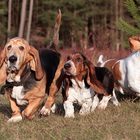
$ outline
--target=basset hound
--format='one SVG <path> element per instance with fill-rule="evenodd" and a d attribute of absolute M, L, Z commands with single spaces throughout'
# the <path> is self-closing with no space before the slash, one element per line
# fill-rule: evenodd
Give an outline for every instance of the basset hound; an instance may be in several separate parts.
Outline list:
<path fill-rule="evenodd" d="M 24 118 L 32 119 L 34 116 L 34 114 L 37 110 L 45 95 L 46 83 L 46 75 L 41 65 L 39 54 L 39 52 L 33 47 L 29 45 L 27 41 L 21 38 L 17 37 L 9 40 L 6 44 L 4 48 L 1 52 L 2 60 L 1 58 L 0 64 L 0 68 L 4 68 L 3 73 L 5 73 L 5 77 L 6 83 L 3 87 L 10 102 L 10 104 L 12 111 L 12 117 L 7 121 L 10 122 L 15 122 L 20 121 Z M 19 105 L 26 105 L 26 108 L 21 112 Z"/>
<path fill-rule="evenodd" d="M 50 102 L 51 97 L 52 99 L 52 94 L 55 94 L 56 92 L 60 87 L 62 82 L 61 77 L 61 70 L 63 66 L 62 64 L 60 52 L 59 54 L 55 49 L 55 48 L 58 44 L 60 23 L 61 21 L 61 12 L 59 9 L 59 12 L 56 18 L 56 21 L 54 29 L 54 35 L 52 44 L 50 46 L 51 49 L 42 49 L 38 51 L 27 42 L 27 41 L 22 38 L 17 37 L 15 38 L 10 39 L 6 44 L 4 48 L 0 53 L 0 73 L 4 74 L 0 77 L 0 84 L 3 84 L 6 80 L 6 84 L 3 87 L 4 90 L 9 99 L 11 106 L 12 112 L 13 112 L 12 116 L 9 120 L 8 122 L 16 122 L 21 120 L 24 118 L 33 119 L 34 115 L 45 96 L 46 91 L 49 96 L 48 95 L 47 105 L 49 104 L 48 110 L 50 111 L 52 106 L 54 102 L 51 100 L 53 102 Z M 27 107 L 21 112 L 19 106 L 22 105 L 26 105 Z M 45 110 L 43 109 L 41 110 L 43 115 L 44 115 L 44 111 L 46 111 L 46 107 Z"/>
<path fill-rule="evenodd" d="M 140 63 L 139 65 L 140 57 L 140 50 L 138 50 L 134 52 L 127 57 L 116 62 L 112 68 L 113 74 L 115 78 L 116 83 L 126 91 L 127 92 L 132 93 L 134 94 L 135 92 L 137 96 L 140 96 L 140 79 L 139 81 L 140 73 L 139 71 L 140 67 Z"/>
<path fill-rule="evenodd" d="M 124 84 L 120 84 L 119 80 L 118 82 L 118 77 L 124 77 L 126 76 L 123 76 L 127 74 L 125 73 L 126 74 L 122 73 L 122 70 L 127 69 L 123 67 L 125 67 L 124 63 L 122 65 L 123 60 L 124 62 L 127 61 L 128 61 L 128 57 L 130 61 L 131 57 L 133 60 L 133 57 L 130 56 L 135 54 L 133 53 L 136 52 L 140 49 L 140 37 L 138 36 L 131 36 L 133 37 L 129 37 L 130 49 L 132 53 L 133 54 L 131 54 L 127 57 L 123 59 L 110 59 L 106 61 L 103 61 L 103 55 L 100 55 L 98 60 L 97 63 L 100 67 L 106 67 L 111 71 L 112 71 L 113 74 L 115 79 L 116 79 L 115 82 L 115 89 L 113 91 L 114 96 L 115 94 L 115 90 L 116 90 L 122 93 L 123 95 L 124 93 L 124 88 L 126 92 L 127 91 L 129 90 L 124 86 L 126 84 L 127 86 L 127 82 L 123 85 Z M 130 63 L 126 65 L 128 65 L 133 62 L 128 62 Z M 121 66 L 118 65 L 120 64 Z M 125 82 L 124 80 L 123 82 Z"/>
<path fill-rule="evenodd" d="M 63 86 L 62 90 L 64 101 L 63 106 L 64 104 L 65 116 L 66 117 L 74 117 L 74 108 L 73 103 L 77 103 L 82 106 L 79 113 L 82 115 L 88 114 L 90 111 L 94 111 L 97 106 L 99 106 L 99 108 L 104 109 L 107 107 L 108 102 L 112 97 L 112 92 L 114 84 L 114 81 L 112 73 L 106 68 L 96 67 L 83 55 L 80 53 L 74 53 L 69 56 L 67 61 L 64 66 L 65 78 L 63 82 Z M 103 97 L 99 104 L 99 101 L 98 94 L 103 94 Z M 116 98 L 112 100 L 114 101 Z"/>

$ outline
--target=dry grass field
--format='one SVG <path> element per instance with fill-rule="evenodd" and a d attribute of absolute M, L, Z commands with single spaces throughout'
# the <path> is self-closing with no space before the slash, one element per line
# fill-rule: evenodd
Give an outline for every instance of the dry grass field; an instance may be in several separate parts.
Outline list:
<path fill-rule="evenodd" d="M 10 108 L 8 103 L 5 97 L 3 96 L 0 97 L 1 101 L 0 108 L 0 140 L 139 140 L 140 138 L 140 101 L 136 102 L 131 102 L 133 101 L 129 99 L 122 101 L 121 100 L 121 105 L 120 107 L 116 107 L 114 106 L 110 103 L 106 110 L 102 111 L 97 109 L 92 113 L 86 116 L 80 116 L 77 111 L 76 116 L 74 119 L 67 119 L 63 117 L 64 113 L 62 108 L 61 99 L 61 95 L 60 93 L 57 97 L 58 110 L 56 114 L 51 114 L 50 116 L 46 117 L 40 118 L 38 114 L 37 115 L 34 119 L 30 121 L 28 120 L 23 120 L 22 122 L 16 123 L 7 123 L 7 120 L 10 115 Z"/>
<path fill-rule="evenodd" d="M 112 106 L 111 102 L 104 111 L 97 109 L 92 113 L 86 116 L 80 116 L 77 110 L 75 119 L 68 119 L 64 118 L 64 113 L 62 105 L 61 93 L 57 94 L 57 99 L 58 109 L 56 113 L 49 116 L 40 118 L 37 112 L 35 119 L 31 120 L 32 121 L 26 120 L 21 121 L 23 122 L 15 123 L 7 123 L 7 121 L 10 116 L 11 112 L 9 104 L 7 100 L 4 96 L 0 95 L 0 140 L 140 140 L 140 101 L 134 102 L 134 99 L 125 99 L 121 101 L 121 106 L 119 107 Z M 89 49 L 89 52 L 85 52 L 90 56 L 93 61 L 95 57 L 98 57 L 93 54 L 101 54 L 100 51 L 92 53 Z M 105 51 L 104 54 L 110 57 L 115 57 L 115 56 L 110 56 L 114 54 L 109 52 Z M 121 57 L 126 55 L 126 53 L 122 56 L 120 52 L 117 57 Z"/>

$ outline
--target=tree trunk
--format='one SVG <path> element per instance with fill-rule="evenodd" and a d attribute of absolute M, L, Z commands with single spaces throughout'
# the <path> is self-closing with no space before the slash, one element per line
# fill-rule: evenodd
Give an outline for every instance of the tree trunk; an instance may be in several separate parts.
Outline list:
<path fill-rule="evenodd" d="M 117 27 L 116 28 L 116 49 L 118 52 L 120 48 L 119 37 L 119 33 Z M 118 22 L 119 16 L 119 0 L 116 0 L 116 7 L 115 12 L 116 10 L 115 14 L 116 22 Z"/>
<path fill-rule="evenodd" d="M 20 24 L 18 36 L 21 37 L 23 37 L 24 25 L 25 25 L 26 11 L 26 6 L 27 0 L 22 0 L 22 7 L 21 11 Z"/>
<path fill-rule="evenodd" d="M 7 34 L 7 41 L 9 39 L 11 31 L 11 16 L 12 4 L 12 0 L 9 0 L 8 3 L 8 27 L 7 32 L 8 36 Z"/>
<path fill-rule="evenodd" d="M 88 18 L 88 24 L 87 22 L 88 26 L 87 24 L 88 30 L 88 47 L 93 47 L 93 42 L 94 44 L 93 40 L 94 36 L 93 31 L 93 18 L 91 17 Z"/>
<path fill-rule="evenodd" d="M 27 32 L 26 39 L 29 43 L 30 38 L 30 34 L 31 28 L 32 18 L 33 8 L 33 4 L 34 0 L 30 0 L 30 7 L 29 12 L 28 23 Z"/>

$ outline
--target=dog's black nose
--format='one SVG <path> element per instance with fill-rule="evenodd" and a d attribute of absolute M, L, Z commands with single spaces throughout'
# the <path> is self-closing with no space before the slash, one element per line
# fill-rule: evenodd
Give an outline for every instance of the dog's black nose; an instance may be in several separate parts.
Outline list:
<path fill-rule="evenodd" d="M 68 69 L 72 66 L 68 63 L 66 63 L 64 66 L 65 69 Z"/>
<path fill-rule="evenodd" d="M 16 62 L 17 61 L 17 57 L 14 55 L 13 55 L 9 57 L 9 61 L 12 63 Z"/>

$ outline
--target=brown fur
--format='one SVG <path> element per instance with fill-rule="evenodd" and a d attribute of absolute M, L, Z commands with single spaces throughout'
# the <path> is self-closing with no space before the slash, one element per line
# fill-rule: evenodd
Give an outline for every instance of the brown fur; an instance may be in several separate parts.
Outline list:
<path fill-rule="evenodd" d="M 21 52 L 26 55 L 24 61 L 19 63 L 21 63 L 21 64 L 19 72 L 16 75 L 22 76 L 21 75 L 25 66 L 26 65 L 32 61 L 35 65 L 35 67 L 31 69 L 35 71 L 35 74 L 37 82 L 36 86 L 29 91 L 27 91 L 24 97 L 24 99 L 28 101 L 28 104 L 24 111 L 22 113 L 22 116 L 27 118 L 29 119 L 33 118 L 34 114 L 39 106 L 45 95 L 45 89 L 46 81 L 45 74 L 42 69 L 39 57 L 38 51 L 36 49 L 29 45 L 27 45 L 27 42 L 20 38 L 12 38 L 8 43 L 9 46 L 10 44 L 13 48 L 15 44 L 15 43 L 20 42 L 20 46 L 21 44 L 22 46 L 23 44 L 25 53 Z M 11 97 L 11 90 L 10 94 L 8 91 L 8 98 L 10 102 L 11 108 L 13 113 L 12 117 L 14 116 L 21 115 L 19 107 L 16 102 L 16 100 Z M 2 65 L 4 65 L 7 60 L 8 56 L 9 56 L 8 51 L 6 51 L 5 60 Z M 15 54 L 18 49 L 19 48 L 18 47 L 16 47 L 17 49 L 14 50 Z M 6 49 L 7 45 L 7 43 L 5 47 L 4 49 Z M 4 71 L 5 73 L 7 72 L 5 71 Z M 22 56 L 24 57 L 23 54 Z M 8 74 L 10 74 L 9 72 Z"/>
<path fill-rule="evenodd" d="M 139 49 L 140 49 L 140 37 L 138 36 L 131 36 L 133 37 L 129 37 L 130 48 L 131 52 L 136 51 Z"/>

